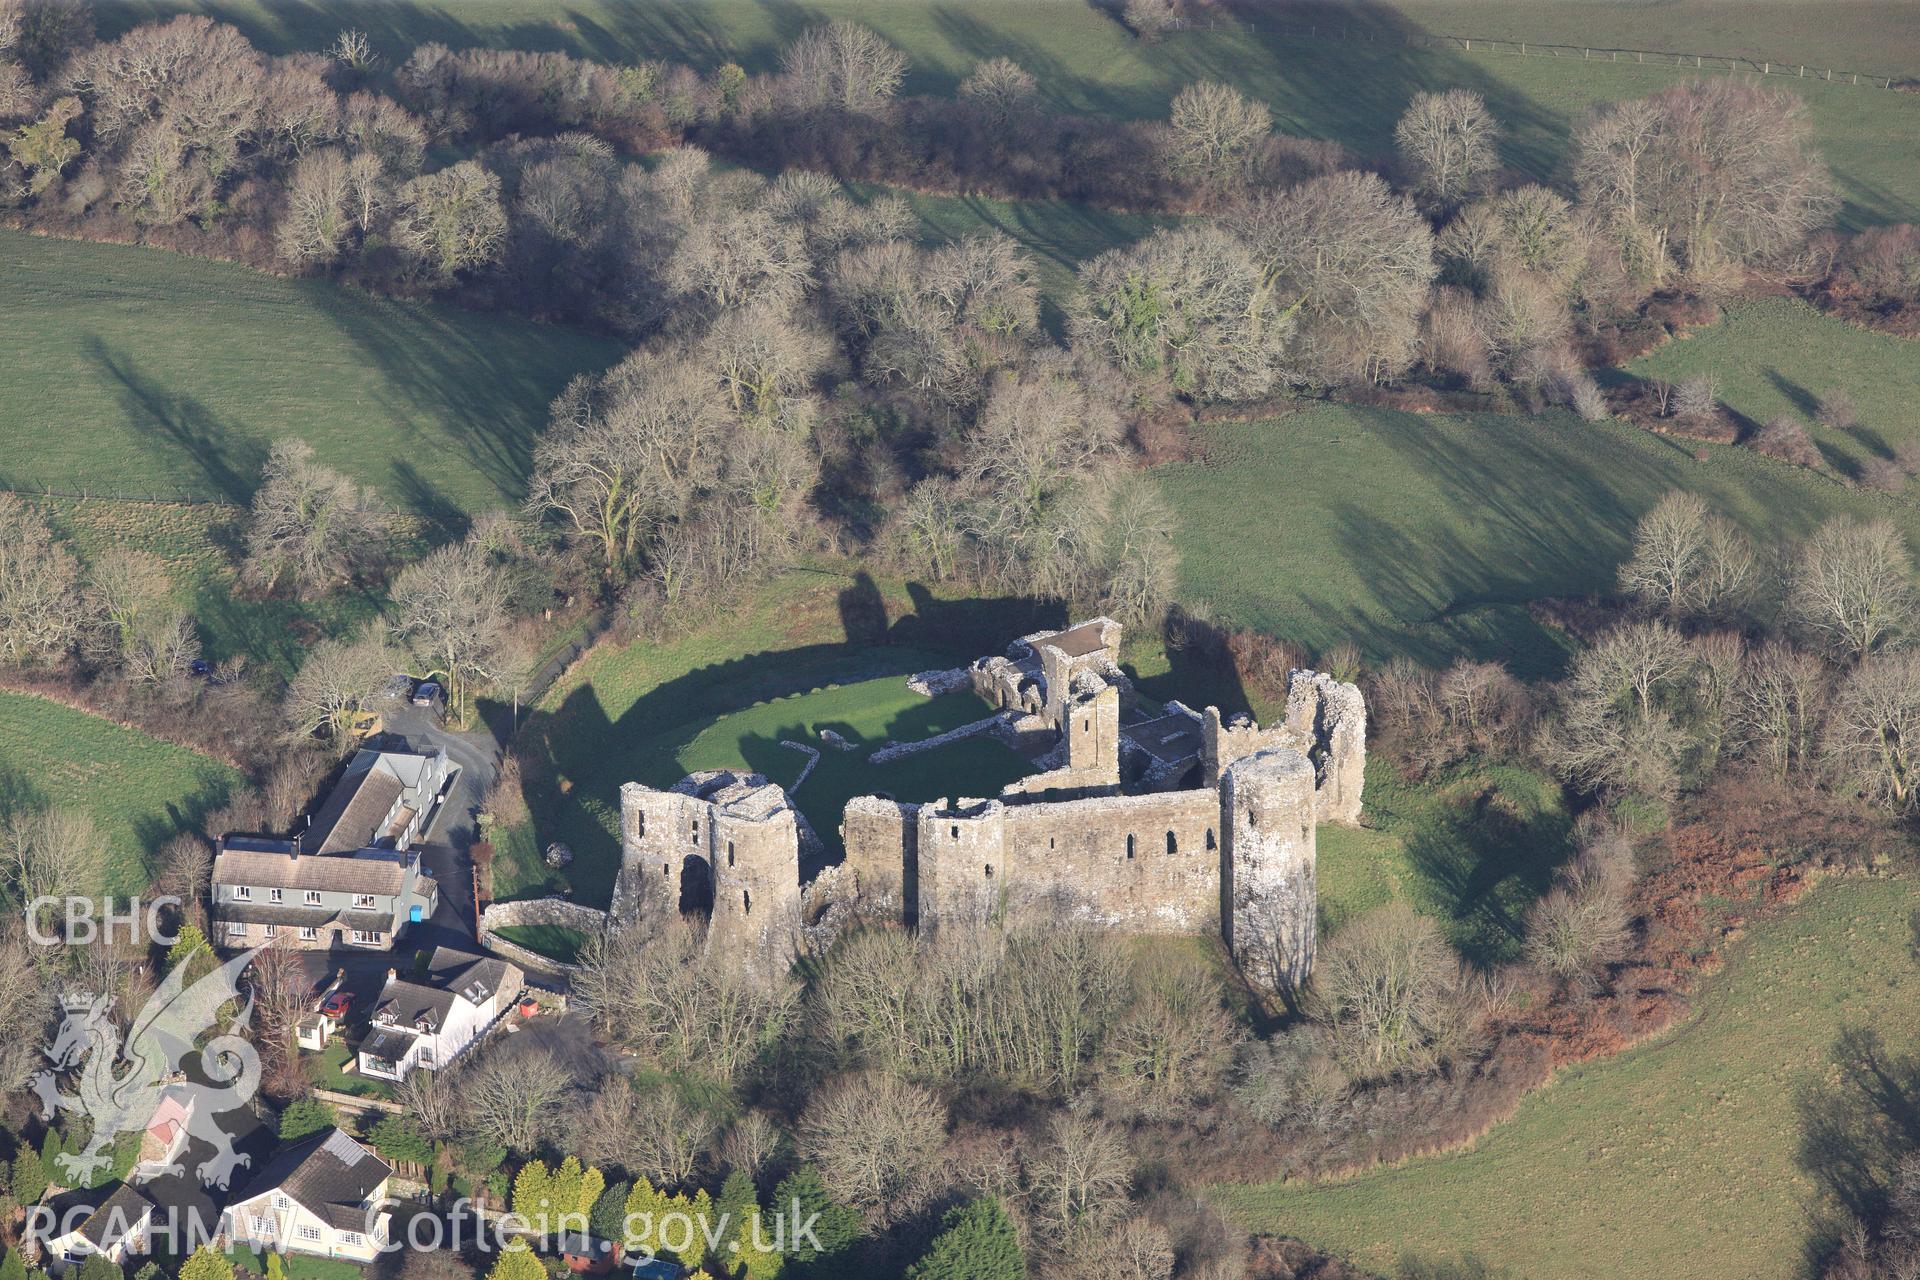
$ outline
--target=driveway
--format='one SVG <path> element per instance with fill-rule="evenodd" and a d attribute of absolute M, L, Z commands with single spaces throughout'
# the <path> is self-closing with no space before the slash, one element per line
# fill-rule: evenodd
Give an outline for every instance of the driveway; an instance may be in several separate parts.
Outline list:
<path fill-rule="evenodd" d="M 476 817 L 499 768 L 502 745 L 485 729 L 463 732 L 450 729 L 428 710 L 395 700 L 382 708 L 386 732 L 402 737 L 413 751 L 426 753 L 443 747 L 458 770 L 422 843 L 422 861 L 439 886 L 439 903 L 431 919 L 407 932 L 403 945 L 412 949 L 428 949 L 442 944 L 469 951 L 478 949 L 470 849 L 477 837 Z"/>

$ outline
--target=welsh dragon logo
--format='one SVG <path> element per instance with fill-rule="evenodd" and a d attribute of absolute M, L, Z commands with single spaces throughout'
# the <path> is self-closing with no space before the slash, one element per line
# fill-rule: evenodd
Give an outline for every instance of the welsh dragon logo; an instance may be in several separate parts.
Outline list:
<path fill-rule="evenodd" d="M 91 1120 L 91 1135 L 84 1150 L 57 1156 L 62 1171 L 78 1185 L 88 1185 L 99 1170 L 111 1164 L 118 1135 L 144 1132 L 166 1094 L 172 1092 L 182 1101 L 188 1135 L 213 1146 L 215 1154 L 195 1169 L 202 1184 L 224 1188 L 250 1158 L 234 1149 L 232 1137 L 215 1123 L 214 1115 L 246 1105 L 259 1085 L 261 1070 L 257 1050 L 239 1034 L 249 1024 L 253 1004 L 250 994 L 225 1028 L 198 1048 L 198 1077 L 184 1072 L 204 1034 L 216 1028 L 222 1009 L 242 996 L 237 980 L 256 954 L 248 950 L 187 986 L 185 962 L 174 966 L 132 1022 L 124 1044 L 109 1012 L 110 997 L 89 995 L 63 998 L 66 1017 L 45 1053 L 51 1064 L 31 1078 L 46 1120 L 61 1110 L 75 1111 Z M 145 1170 L 142 1180 L 181 1170 L 177 1163 Z M 58 1078 L 75 1073 L 78 1093 L 60 1092 Z"/>

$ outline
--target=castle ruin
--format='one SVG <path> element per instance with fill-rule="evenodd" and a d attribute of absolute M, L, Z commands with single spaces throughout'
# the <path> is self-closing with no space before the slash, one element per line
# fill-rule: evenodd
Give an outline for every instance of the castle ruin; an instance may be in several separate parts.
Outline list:
<path fill-rule="evenodd" d="M 861 910 L 922 929 L 953 927 L 1036 910 L 1055 920 L 1139 933 L 1219 933 L 1250 980 L 1281 991 L 1303 982 L 1314 964 L 1316 827 L 1320 822 L 1359 822 L 1365 757 L 1365 705 L 1357 688 L 1311 670 L 1290 672 L 1285 717 L 1274 726 L 1142 698 L 1116 663 L 1122 628 L 1099 618 L 1064 630 L 1028 636 L 965 669 L 915 677 L 915 687 L 970 687 L 997 712 L 984 727 L 1035 760 L 1036 770 L 989 798 L 957 797 L 916 805 L 873 794 L 850 800 L 841 820 L 845 865 Z M 796 953 L 802 926 L 801 855 L 815 838 L 783 790 L 760 775 L 721 771 L 695 775 L 664 791 L 629 782 L 621 791 L 623 858 L 614 913 L 632 912 L 650 891 L 689 910 L 712 904 L 708 945 L 757 972 L 782 971 Z"/>

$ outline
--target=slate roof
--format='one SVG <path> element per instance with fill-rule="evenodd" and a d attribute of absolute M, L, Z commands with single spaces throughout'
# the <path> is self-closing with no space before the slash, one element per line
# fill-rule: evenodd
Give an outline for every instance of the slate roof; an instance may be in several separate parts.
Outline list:
<path fill-rule="evenodd" d="M 364 1146 L 336 1128 L 278 1152 L 261 1169 L 237 1204 L 278 1190 L 340 1231 L 363 1231 L 367 1230 L 366 1200 L 391 1173 L 391 1167 Z"/>
<path fill-rule="evenodd" d="M 257 889 L 275 888 L 394 895 L 404 888 L 406 877 L 406 857 L 400 854 L 357 856 L 297 856 L 239 848 L 225 846 L 215 860 L 213 879 L 216 884 L 250 886 Z"/>
<path fill-rule="evenodd" d="M 360 1046 L 360 1051 L 374 1058 L 396 1063 L 403 1061 L 419 1036 L 414 1032 L 401 1027 L 375 1026 Z"/>
<path fill-rule="evenodd" d="M 123 1182 L 109 1193 L 98 1190 L 68 1192 L 49 1201 L 56 1225 L 63 1225 L 78 1208 L 91 1206 L 92 1211 L 74 1231 L 98 1250 L 107 1251 L 133 1231 L 154 1208 L 151 1200 Z"/>
<path fill-rule="evenodd" d="M 301 838 L 303 851 L 321 855 L 351 852 L 373 844 L 404 789 L 401 780 L 390 772 L 371 767 L 356 773 L 351 773 L 336 787 L 313 817 L 311 825 Z"/>
<path fill-rule="evenodd" d="M 457 951 L 443 946 L 436 949 L 429 958 L 426 978 L 422 982 L 396 977 L 388 979 L 373 1013 L 375 1020 L 406 1028 L 421 1027 L 434 1031 L 444 1027 L 457 998 L 477 1006 L 510 985 L 517 986 L 525 979 L 516 969 L 498 958 Z"/>

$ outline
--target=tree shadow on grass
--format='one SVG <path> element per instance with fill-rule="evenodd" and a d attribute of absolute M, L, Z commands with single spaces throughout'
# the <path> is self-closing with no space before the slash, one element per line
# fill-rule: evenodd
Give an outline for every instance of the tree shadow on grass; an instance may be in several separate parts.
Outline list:
<path fill-rule="evenodd" d="M 161 475 L 175 474 L 177 461 L 183 456 L 199 472 L 212 491 L 228 501 L 244 505 L 251 500 L 268 453 L 266 445 L 191 396 L 175 391 L 142 370 L 129 353 L 115 350 L 94 336 L 86 340 L 85 352 L 119 388 L 118 396 L 129 424 L 146 448 L 163 459 Z"/>
<path fill-rule="evenodd" d="M 1414 797 L 1391 826 L 1403 836 L 1406 860 L 1418 880 L 1412 887 L 1421 907 L 1436 913 L 1455 948 L 1470 962 L 1483 969 L 1514 960 L 1523 939 L 1525 910 L 1545 891 L 1570 852 L 1571 817 L 1559 805 L 1525 793 L 1525 787 L 1494 772 L 1460 778 L 1434 794 Z"/>
<path fill-rule="evenodd" d="M 1900 1159 L 1920 1147 L 1920 1053 L 1897 1054 L 1889 1050 L 1876 1029 L 1853 1026 L 1840 1032 L 1821 1078 L 1801 1083 L 1793 1098 L 1800 1133 L 1795 1160 L 1802 1171 L 1812 1177 L 1827 1202 L 1810 1210 L 1811 1225 L 1804 1249 L 1809 1272 L 1816 1273 L 1839 1243 L 1848 1218 L 1856 1218 L 1874 1228 L 1887 1214 L 1890 1191 Z"/>

